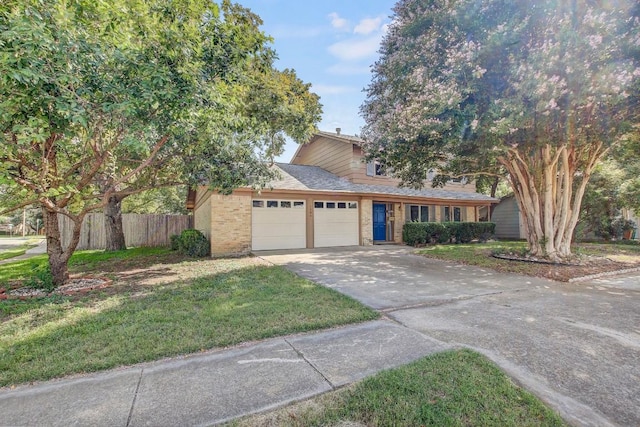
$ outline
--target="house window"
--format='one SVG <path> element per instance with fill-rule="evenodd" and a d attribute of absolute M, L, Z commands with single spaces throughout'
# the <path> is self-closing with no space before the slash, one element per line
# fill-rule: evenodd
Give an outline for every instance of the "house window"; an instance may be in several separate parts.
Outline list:
<path fill-rule="evenodd" d="M 366 174 L 369 176 L 387 176 L 386 169 L 378 160 L 374 161 L 367 162 L 366 167 Z"/>
<path fill-rule="evenodd" d="M 277 208 L 278 206 L 278 201 L 269 200 L 268 202 L 267 200 L 267 208 Z"/>
<path fill-rule="evenodd" d="M 442 222 L 460 222 L 464 220 L 463 216 L 463 212 L 461 207 L 456 207 L 444 206 L 442 212 Z"/>
<path fill-rule="evenodd" d="M 329 209 L 335 209 L 336 207 L 336 203 L 334 202 L 327 202 L 326 204 L 326 208 Z"/>
<path fill-rule="evenodd" d="M 429 181 L 433 181 L 433 180 L 435 176 L 436 172 L 434 169 L 429 169 L 426 173 L 426 179 Z"/>
<path fill-rule="evenodd" d="M 478 209 L 477 214 L 479 223 L 480 222 L 487 222 L 489 221 L 490 207 L 488 206 L 480 206 Z"/>
<path fill-rule="evenodd" d="M 405 218 L 407 222 L 429 222 L 429 206 L 425 205 L 406 205 L 406 218 Z"/>
<path fill-rule="evenodd" d="M 346 209 L 346 203 L 344 202 L 339 202 L 338 204 L 338 208 L 341 209 Z"/>
<path fill-rule="evenodd" d="M 324 202 L 315 202 L 314 205 L 315 208 L 324 208 Z"/>
<path fill-rule="evenodd" d="M 256 208 L 263 208 L 264 206 L 264 201 L 262 200 L 253 200 L 253 207 Z"/>
<path fill-rule="evenodd" d="M 294 208 L 303 208 L 304 206 L 304 202 L 302 201 L 294 201 L 293 204 Z"/>
<path fill-rule="evenodd" d="M 351 209 L 357 209 L 357 202 L 349 202 L 348 204 L 348 208 Z"/>
<path fill-rule="evenodd" d="M 454 183 L 458 183 L 464 185 L 466 185 L 468 181 L 467 177 L 454 177 L 456 178 L 452 178 L 449 182 Z"/>
<path fill-rule="evenodd" d="M 291 208 L 291 202 L 289 201 L 281 201 L 280 203 L 280 207 L 283 208 Z"/>

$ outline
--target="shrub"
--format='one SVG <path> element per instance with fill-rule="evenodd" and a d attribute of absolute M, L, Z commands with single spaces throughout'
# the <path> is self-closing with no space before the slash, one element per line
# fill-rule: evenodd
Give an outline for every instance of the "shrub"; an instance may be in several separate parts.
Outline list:
<path fill-rule="evenodd" d="M 172 251 L 176 251 L 180 250 L 181 236 L 179 235 L 171 235 L 170 238 L 170 247 Z"/>
<path fill-rule="evenodd" d="M 38 266 L 34 269 L 32 275 L 24 283 L 25 286 L 30 287 L 36 289 L 40 289 L 48 293 L 52 292 L 56 287 L 54 281 L 53 276 L 48 263 L 47 264 Z"/>
<path fill-rule="evenodd" d="M 453 239 L 458 243 L 467 243 L 475 239 L 486 240 L 493 235 L 495 228 L 495 224 L 486 222 L 458 222 L 436 223 L 428 223 L 413 222 L 411 223 L 406 223 L 403 228 L 403 238 L 406 243 L 412 246 L 415 246 L 427 243 L 445 243 Z"/>
<path fill-rule="evenodd" d="M 204 257 L 210 255 L 210 243 L 203 233 L 195 229 L 187 229 L 182 231 L 179 237 L 175 239 L 175 243 L 178 251 L 192 257 Z M 174 239 L 172 237 L 171 241 L 172 249 L 174 244 Z"/>

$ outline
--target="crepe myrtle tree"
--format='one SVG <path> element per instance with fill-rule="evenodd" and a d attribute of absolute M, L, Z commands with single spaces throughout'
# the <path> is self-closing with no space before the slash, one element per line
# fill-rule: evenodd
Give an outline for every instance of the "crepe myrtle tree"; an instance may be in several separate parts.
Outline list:
<path fill-rule="evenodd" d="M 82 221 L 87 213 L 104 208 L 112 199 L 166 184 L 170 181 L 192 182 L 196 168 L 190 161 L 204 162 L 204 155 L 219 154 L 208 159 L 208 165 L 261 165 L 260 151 L 245 133 L 245 124 L 249 123 L 239 91 L 272 68 L 274 53 L 267 45 L 269 38 L 258 30 L 259 18 L 243 8 L 226 1 L 219 4 L 206 0 L 169 0 L 96 2 L 85 0 L 6 0 L 0 7 L 0 176 L 2 206 L 7 212 L 35 203 L 42 207 L 50 267 L 55 285 L 61 285 L 68 277 L 68 261 L 79 241 Z M 60 214 L 73 221 L 72 238 L 64 245 L 57 225 Z M 215 185 L 225 185 L 229 183 L 222 167 Z M 258 175 L 263 169 L 255 167 L 251 170 Z"/>
<path fill-rule="evenodd" d="M 373 76 L 361 111 L 366 123 L 363 130 L 367 154 L 392 168 L 404 185 L 421 186 L 428 168 L 440 169 L 437 185 L 454 176 L 498 175 L 504 170 L 523 216 L 530 254 L 558 261 L 571 257 L 570 242 L 578 220 L 585 188 L 598 162 L 616 146 L 627 142 L 639 132 L 640 30 L 639 8 L 633 1 L 561 0 L 532 2 L 521 0 L 401 0 L 394 8 L 394 20 L 381 44 L 380 59 L 373 65 Z"/>

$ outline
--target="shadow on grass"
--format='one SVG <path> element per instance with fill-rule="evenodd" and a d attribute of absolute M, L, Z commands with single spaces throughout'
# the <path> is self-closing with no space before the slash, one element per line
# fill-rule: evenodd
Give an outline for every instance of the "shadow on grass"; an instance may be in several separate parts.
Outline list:
<path fill-rule="evenodd" d="M 93 300 L 48 302 L 3 320 L 0 326 L 0 382 L 3 386 L 37 380 L 44 380 L 69 374 L 95 371 L 236 344 L 243 342 L 374 319 L 378 314 L 347 297 L 298 277 L 282 268 L 271 266 L 241 266 L 245 260 L 238 259 L 234 270 L 148 288 L 141 294 L 122 292 Z"/>
<path fill-rule="evenodd" d="M 167 248 L 133 248 L 125 251 L 118 251 L 110 252 L 91 250 L 93 251 L 79 251 L 73 254 L 69 262 L 69 271 L 71 275 L 110 273 L 132 270 L 140 271 L 159 264 L 171 265 L 181 263 L 198 262 L 202 259 L 190 258 L 172 251 Z M 23 280 L 31 276 L 36 269 L 47 266 L 48 260 L 47 254 L 34 256 L 30 258 L 0 265 L 0 286 L 9 282 Z"/>

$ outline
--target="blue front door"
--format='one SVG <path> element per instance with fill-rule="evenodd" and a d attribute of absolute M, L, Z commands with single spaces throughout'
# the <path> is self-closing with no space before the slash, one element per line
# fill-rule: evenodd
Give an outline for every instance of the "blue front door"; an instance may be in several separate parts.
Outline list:
<path fill-rule="evenodd" d="M 386 241 L 386 204 L 373 203 L 373 241 Z"/>

